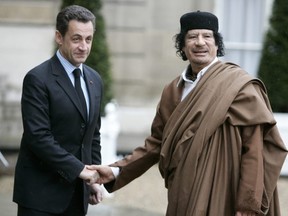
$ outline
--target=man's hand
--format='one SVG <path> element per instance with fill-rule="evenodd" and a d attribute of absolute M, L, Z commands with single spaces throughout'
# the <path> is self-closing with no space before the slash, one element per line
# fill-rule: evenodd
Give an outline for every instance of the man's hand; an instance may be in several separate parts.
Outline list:
<path fill-rule="evenodd" d="M 99 184 L 104 184 L 109 182 L 115 179 L 115 177 L 112 171 L 111 167 L 110 167 L 106 165 L 91 165 L 86 167 L 88 168 L 86 169 L 97 171 L 99 176 L 96 182 Z"/>
<path fill-rule="evenodd" d="M 90 185 L 90 191 L 91 189 L 89 199 L 89 204 L 94 205 L 98 204 L 99 203 L 103 200 L 103 190 L 99 184 L 94 184 Z"/>
<path fill-rule="evenodd" d="M 256 213 L 252 212 L 243 212 L 237 211 L 235 216 L 256 216 Z"/>
<path fill-rule="evenodd" d="M 88 184 L 90 185 L 96 183 L 99 177 L 99 175 L 97 171 L 96 170 L 88 169 L 87 170 L 87 166 L 86 164 L 84 168 L 81 172 L 79 176 L 82 179 Z"/>

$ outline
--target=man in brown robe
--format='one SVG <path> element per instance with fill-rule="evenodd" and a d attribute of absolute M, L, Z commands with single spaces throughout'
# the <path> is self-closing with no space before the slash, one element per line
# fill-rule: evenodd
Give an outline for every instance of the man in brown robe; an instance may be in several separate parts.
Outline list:
<path fill-rule="evenodd" d="M 259 80 L 250 76 L 237 65 L 219 61 L 217 57 L 224 55 L 222 38 L 218 30 L 218 18 L 211 13 L 198 11 L 185 14 L 180 18 L 181 30 L 176 36 L 176 48 L 183 60 L 189 60 L 190 63 L 183 73 L 164 88 L 151 129 L 151 135 L 145 141 L 145 146 L 136 148 L 129 156 L 108 166 L 91 166 L 90 169 L 97 169 L 101 177 L 98 182 L 104 183 L 108 191 L 112 192 L 124 186 L 142 174 L 153 165 L 159 162 L 159 169 L 165 181 L 165 185 L 168 190 L 168 199 L 167 216 L 247 216 L 262 215 L 281 216 L 277 191 L 277 182 L 287 151 L 280 137 L 269 102 L 264 84 Z M 119 173 L 115 172 L 115 167 L 120 168 Z"/>

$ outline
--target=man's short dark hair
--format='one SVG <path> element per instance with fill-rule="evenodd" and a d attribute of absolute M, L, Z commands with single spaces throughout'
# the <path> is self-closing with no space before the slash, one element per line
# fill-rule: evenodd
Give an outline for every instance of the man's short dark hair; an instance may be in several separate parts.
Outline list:
<path fill-rule="evenodd" d="M 92 22 L 93 26 L 94 30 L 95 29 L 95 25 L 96 19 L 93 13 L 87 9 L 81 6 L 76 5 L 72 5 L 64 8 L 58 13 L 56 20 L 56 30 L 57 30 L 62 34 L 60 35 L 64 36 L 68 30 L 68 26 L 70 21 L 72 20 L 76 20 L 80 22 L 86 23 L 90 21 Z"/>

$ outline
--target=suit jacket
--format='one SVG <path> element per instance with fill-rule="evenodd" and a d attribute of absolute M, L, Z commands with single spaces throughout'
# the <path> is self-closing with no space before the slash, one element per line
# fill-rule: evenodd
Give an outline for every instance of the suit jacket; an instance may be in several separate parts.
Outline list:
<path fill-rule="evenodd" d="M 19 155 L 16 166 L 13 201 L 24 207 L 36 209 L 53 213 L 60 213 L 66 209 L 72 196 L 76 180 L 83 168 L 85 164 L 101 164 L 100 127 L 101 123 L 100 108 L 103 87 L 101 78 L 98 73 L 88 66 L 83 65 L 84 78 L 87 86 L 90 101 L 89 120 L 84 120 L 80 102 L 77 97 L 77 94 L 67 74 L 56 55 L 28 72 L 24 79 L 21 103 L 24 132 L 22 137 Z M 86 212 L 88 205 L 89 189 L 86 184 L 83 184 L 84 190 L 84 204 Z"/>

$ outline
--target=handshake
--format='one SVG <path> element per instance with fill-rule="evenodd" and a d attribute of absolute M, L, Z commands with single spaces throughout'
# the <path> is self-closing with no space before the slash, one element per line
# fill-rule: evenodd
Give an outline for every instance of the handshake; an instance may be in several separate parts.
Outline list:
<path fill-rule="evenodd" d="M 90 191 L 89 202 L 91 205 L 95 205 L 99 203 L 103 200 L 103 188 L 99 185 L 106 183 L 107 183 L 115 179 L 115 177 L 110 167 L 106 165 L 85 165 L 84 169 L 80 172 L 79 178 L 83 179 L 90 187 Z"/>
<path fill-rule="evenodd" d="M 104 184 L 109 182 L 115 179 L 115 177 L 112 171 L 111 167 L 110 167 L 107 165 L 85 165 L 84 169 L 82 171 L 79 176 L 82 179 L 89 185 L 96 184 L 94 183 L 100 184 Z"/>

